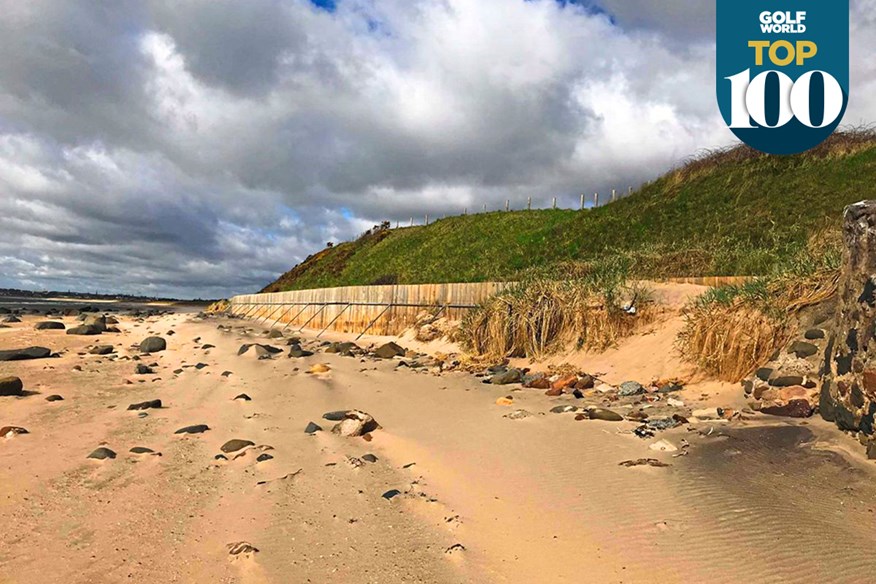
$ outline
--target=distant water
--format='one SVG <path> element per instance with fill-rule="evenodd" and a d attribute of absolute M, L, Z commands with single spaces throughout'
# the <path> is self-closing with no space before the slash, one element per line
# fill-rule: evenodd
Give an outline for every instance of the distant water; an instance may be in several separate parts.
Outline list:
<path fill-rule="evenodd" d="M 152 309 L 169 310 L 176 312 L 197 312 L 204 306 L 185 304 L 178 305 L 162 304 L 150 304 L 143 302 L 119 301 L 92 301 L 85 299 L 69 299 L 0 296 L 0 307 L 11 309 L 23 309 L 28 310 L 37 309 L 41 311 L 46 311 L 51 309 L 62 310 L 73 308 L 78 309 L 86 307 L 93 307 L 101 311 L 110 311 L 125 312 L 135 310 L 143 311 Z"/>

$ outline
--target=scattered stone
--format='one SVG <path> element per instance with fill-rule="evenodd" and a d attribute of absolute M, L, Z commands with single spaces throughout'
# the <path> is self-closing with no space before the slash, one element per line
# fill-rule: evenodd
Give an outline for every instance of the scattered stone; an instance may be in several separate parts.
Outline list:
<path fill-rule="evenodd" d="M 331 371 L 331 369 L 328 365 L 324 364 L 315 364 L 308 369 L 307 373 L 316 375 L 323 374 L 327 373 Z"/>
<path fill-rule="evenodd" d="M 228 441 L 221 446 L 220 450 L 226 454 L 240 450 L 249 446 L 253 446 L 256 444 L 253 442 L 248 440 L 238 439 L 233 439 Z"/>
<path fill-rule="evenodd" d="M 36 330 L 63 330 L 66 328 L 64 323 L 55 321 L 43 321 L 35 323 L 34 328 Z"/>
<path fill-rule="evenodd" d="M 578 407 L 569 405 L 560 405 L 554 407 L 549 411 L 552 413 L 558 414 L 569 413 L 574 413 L 578 411 Z"/>
<path fill-rule="evenodd" d="M 97 335 L 101 334 L 102 331 L 97 327 L 92 325 L 82 325 L 68 329 L 67 328 L 66 334 L 71 335 L 82 335 L 86 336 Z"/>
<path fill-rule="evenodd" d="M 131 447 L 130 452 L 136 454 L 154 454 L 153 450 L 146 447 L 136 446 L 132 448 Z"/>
<path fill-rule="evenodd" d="M 199 434 L 209 430 L 210 429 L 207 425 L 203 424 L 194 425 L 181 428 L 176 431 L 175 430 L 175 434 Z"/>
<path fill-rule="evenodd" d="M 90 349 L 89 353 L 95 355 L 103 355 L 112 354 L 115 350 L 112 345 L 98 345 Z"/>
<path fill-rule="evenodd" d="M 659 467 L 657 468 L 668 467 L 671 465 L 652 458 L 639 458 L 641 459 L 622 461 L 624 462 L 619 463 L 619 466 L 629 467 L 644 466 Z"/>
<path fill-rule="evenodd" d="M 298 343 L 294 343 L 290 345 L 290 350 L 288 354 L 288 358 L 300 358 L 312 356 L 313 352 L 305 350 Z"/>
<path fill-rule="evenodd" d="M 4 350 L 0 351 L 0 361 L 11 361 L 26 360 L 46 358 L 51 356 L 51 350 L 47 348 L 35 346 L 21 349 Z"/>
<path fill-rule="evenodd" d="M 127 409 L 129 411 L 133 411 L 151 409 L 158 409 L 162 408 L 162 401 L 159 399 L 150 400 L 138 403 L 130 404 Z"/>
<path fill-rule="evenodd" d="M 802 385 L 804 381 L 803 377 L 799 375 L 782 375 L 769 380 L 769 385 L 776 387 L 786 387 L 791 386 Z"/>
<path fill-rule="evenodd" d="M 597 420 L 613 422 L 619 422 L 624 420 L 623 416 L 611 410 L 597 407 L 588 410 L 588 415 L 591 420 Z"/>
<path fill-rule="evenodd" d="M 46 397 L 46 401 L 51 402 L 63 401 L 64 399 L 61 395 L 55 394 L 53 394 Z"/>
<path fill-rule="evenodd" d="M 513 397 L 509 396 L 504 396 L 506 397 L 501 397 L 496 400 L 496 405 L 505 406 L 509 406 L 513 405 Z"/>
<path fill-rule="evenodd" d="M 378 459 L 374 454 L 368 453 L 369 454 L 365 454 L 360 458 L 364 461 L 371 463 L 375 463 L 379 460 Z"/>
<path fill-rule="evenodd" d="M 206 350 L 210 349 L 215 348 L 215 346 L 211 344 L 207 343 L 200 347 L 202 350 Z"/>
<path fill-rule="evenodd" d="M 318 425 L 311 421 L 312 422 L 309 422 L 304 431 L 307 434 L 313 435 L 317 432 L 322 431 L 322 428 Z"/>
<path fill-rule="evenodd" d="M 111 459 L 115 459 L 117 455 L 114 451 L 108 448 L 104 447 L 99 447 L 90 454 L 86 458 L 100 460 Z"/>
<path fill-rule="evenodd" d="M 323 414 L 322 418 L 329 421 L 335 421 L 337 422 L 342 420 L 346 417 L 347 409 L 342 411 L 336 411 L 328 412 Z"/>
<path fill-rule="evenodd" d="M 22 427 L 12 426 L 5 426 L 0 429 L 0 437 L 11 438 L 17 435 L 28 434 L 28 430 Z"/>
<path fill-rule="evenodd" d="M 621 383 L 618 389 L 618 395 L 625 397 L 632 396 L 640 394 L 644 392 L 644 387 L 640 383 L 633 381 L 628 381 Z"/>
<path fill-rule="evenodd" d="M 401 495 L 400 491 L 396 489 L 391 489 L 382 494 L 382 497 L 385 499 L 390 500 L 397 496 Z"/>
<path fill-rule="evenodd" d="M 252 400 L 252 398 L 246 394 L 242 393 L 234 397 L 233 400 L 250 401 Z"/>
<path fill-rule="evenodd" d="M 271 455 L 267 453 L 262 453 L 257 457 L 256 462 L 258 463 L 273 459 L 274 457 Z"/>
<path fill-rule="evenodd" d="M 364 412 L 357 410 L 351 410 L 345 413 L 345 418 L 332 428 L 332 432 L 346 437 L 355 437 L 364 435 L 381 427 L 372 416 Z"/>
<path fill-rule="evenodd" d="M 166 340 L 163 337 L 153 336 L 145 339 L 139 344 L 139 350 L 144 353 L 152 353 L 166 350 L 167 346 Z"/>
<path fill-rule="evenodd" d="M 223 371 L 221 375 L 221 377 L 228 377 L 233 374 L 232 373 L 231 371 Z"/>
<path fill-rule="evenodd" d="M 494 385 L 505 385 L 509 384 L 520 383 L 522 379 L 522 373 L 519 369 L 513 368 L 505 371 L 494 374 L 490 379 L 490 383 Z"/>
<path fill-rule="evenodd" d="M 0 322 L 13 324 L 16 323 L 20 323 L 21 319 L 16 316 L 12 315 L 10 315 L 3 318 Z"/>
<path fill-rule="evenodd" d="M 135 374 L 144 375 L 153 374 L 154 370 L 150 367 L 144 364 L 140 363 L 135 366 Z"/>
<path fill-rule="evenodd" d="M 394 342 L 390 342 L 383 345 L 374 351 L 374 356 L 383 359 L 391 359 L 397 356 L 405 356 L 406 350 Z"/>
<path fill-rule="evenodd" d="M 451 555 L 465 551 L 467 549 L 460 543 L 455 543 L 446 549 L 445 552 L 446 554 Z"/>
<path fill-rule="evenodd" d="M 12 376 L 8 377 L 0 378 L 0 396 L 23 396 L 23 384 L 20 378 Z"/>

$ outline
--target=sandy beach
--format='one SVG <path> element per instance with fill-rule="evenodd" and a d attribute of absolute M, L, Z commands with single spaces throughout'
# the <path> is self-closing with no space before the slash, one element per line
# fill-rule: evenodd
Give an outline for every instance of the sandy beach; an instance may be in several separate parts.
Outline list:
<path fill-rule="evenodd" d="M 66 335 L 64 330 L 34 330 L 31 315 L 0 331 L 0 348 L 47 346 L 57 357 L 0 363 L 0 373 L 22 378 L 25 396 L 0 398 L 0 426 L 18 426 L 29 432 L 0 438 L 1 523 L 0 582 L 698 582 L 845 582 L 870 576 L 874 564 L 846 542 L 873 542 L 872 515 L 876 502 L 873 468 L 855 450 L 853 441 L 820 420 L 794 421 L 757 415 L 698 421 L 643 439 L 632 433 L 638 423 L 577 420 L 573 413 L 551 413 L 559 405 L 577 406 L 574 396 L 548 397 L 541 391 L 483 384 L 483 379 L 464 371 L 442 372 L 430 357 L 382 359 L 326 353 L 327 341 L 302 334 L 302 346 L 314 355 L 289 359 L 285 338 L 267 338 L 257 323 L 188 313 L 141 318 L 118 316 L 120 333 L 91 336 Z M 675 396 L 692 407 L 744 407 L 737 386 L 695 381 Z M 354 409 L 369 413 L 381 426 L 363 438 L 337 435 L 323 413 Z M 632 338 L 588 365 L 617 372 L 629 354 L 673 334 L 669 331 Z M 260 343 L 284 349 L 271 359 L 256 359 L 254 348 L 238 356 L 241 344 Z M 144 355 L 137 345 L 152 334 L 167 339 L 167 350 Z M 644 380 L 648 363 L 659 370 L 666 361 L 642 358 L 635 373 Z M 160 398 L 162 408 L 128 411 L 129 405 Z M 618 463 L 645 458 L 669 466 L 623 466 Z M 657 452 L 649 446 L 663 439 L 679 448 L 673 452 Z M 174 434 L 180 428 L 203 424 L 210 428 L 199 434 Z M 87 457 L 102 446 L 117 455 L 100 461 Z M 232 439 L 247 440 L 243 448 L 223 453 L 222 446 Z M 89 354 L 91 346 L 113 344 L 112 355 Z M 364 338 L 357 343 L 364 349 L 387 339 Z M 153 373 L 135 374 L 139 364 L 150 365 Z M 315 365 L 326 365 L 324 373 L 307 373 Z M 304 433 L 311 421 L 323 431 Z M 155 453 L 132 454 L 136 446 Z"/>

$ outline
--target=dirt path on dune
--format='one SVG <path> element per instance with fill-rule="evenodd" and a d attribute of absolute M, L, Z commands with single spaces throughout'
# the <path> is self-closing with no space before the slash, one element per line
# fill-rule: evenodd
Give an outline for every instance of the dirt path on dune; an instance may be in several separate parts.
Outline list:
<path fill-rule="evenodd" d="M 0 399 L 0 425 L 22 425 L 31 433 L 0 440 L 0 526 L 0 582 L 656 582 L 843 582 L 868 579 L 876 566 L 867 555 L 876 538 L 872 525 L 876 496 L 871 465 L 836 453 L 852 442 L 821 423 L 765 426 L 757 421 L 679 428 L 659 435 L 675 443 L 690 442 L 686 457 L 655 452 L 629 432 L 636 424 L 575 420 L 548 410 L 573 398 L 546 398 L 541 392 L 513 391 L 514 407 L 534 414 L 520 421 L 504 417 L 513 409 L 495 403 L 511 389 L 484 385 L 469 375 L 397 367 L 395 362 L 318 353 L 310 357 L 260 360 L 236 352 L 242 343 L 286 344 L 241 329 L 219 330 L 218 323 L 241 327 L 241 321 L 195 320 L 189 314 L 137 320 L 121 317 L 120 334 L 78 338 L 60 331 L 33 331 L 31 319 L 0 332 L 0 349 L 41 344 L 63 353 L 60 358 L 0 363 L 0 376 L 19 375 L 34 395 Z M 355 408 L 371 413 L 382 426 L 370 441 L 333 435 L 322 413 Z M 139 363 L 155 363 L 153 375 L 134 375 L 133 344 L 152 333 L 166 336 L 169 350 L 146 357 Z M 254 442 L 253 447 L 215 459 L 225 441 L 237 438 Z M 117 358 L 79 353 L 91 344 L 115 344 Z M 625 468 L 619 461 L 656 457 L 671 466 Z M 115 460 L 94 461 L 85 457 L 101 444 L 119 453 Z M 128 404 L 161 398 L 163 409 L 127 412 Z M 227 545 L 244 541 L 259 550 L 231 556 Z M 178 427 L 208 424 L 203 434 L 175 436 Z M 311 420 L 327 430 L 308 436 L 303 430 Z M 331 369 L 321 376 L 305 372 L 317 362 Z M 148 447 L 162 456 L 130 454 L 134 446 Z M 63 394 L 64 401 L 46 402 L 48 394 Z M 232 399 L 244 392 L 252 401 Z"/>

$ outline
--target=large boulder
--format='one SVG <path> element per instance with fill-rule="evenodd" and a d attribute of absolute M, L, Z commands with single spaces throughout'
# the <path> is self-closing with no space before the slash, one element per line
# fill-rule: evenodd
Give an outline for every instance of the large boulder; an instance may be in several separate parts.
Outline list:
<path fill-rule="evenodd" d="M 29 348 L 5 350 L 0 351 L 0 361 L 11 361 L 37 359 L 46 358 L 51 356 L 51 350 L 47 348 L 34 346 Z"/>
<path fill-rule="evenodd" d="M 161 337 L 155 336 L 144 339 L 139 346 L 139 350 L 144 353 L 152 353 L 166 350 L 167 346 L 166 340 Z"/>
<path fill-rule="evenodd" d="M 63 330 L 66 328 L 64 323 L 55 321 L 43 321 L 35 323 L 34 327 L 35 330 Z"/>
<path fill-rule="evenodd" d="M 20 378 L 12 376 L 0 378 L 0 396 L 19 396 L 23 395 L 23 384 Z"/>

